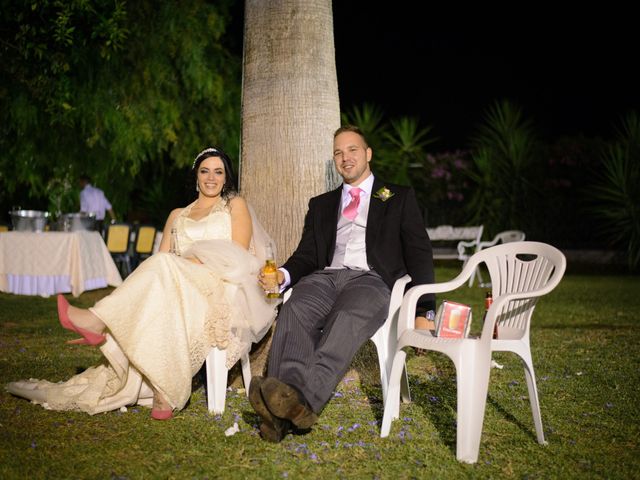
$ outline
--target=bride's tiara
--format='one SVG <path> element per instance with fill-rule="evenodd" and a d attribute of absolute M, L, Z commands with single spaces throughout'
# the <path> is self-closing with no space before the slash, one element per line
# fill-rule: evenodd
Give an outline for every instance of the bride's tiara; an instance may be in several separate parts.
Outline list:
<path fill-rule="evenodd" d="M 207 148 L 202 151 L 196 156 L 192 166 L 192 169 L 195 168 L 196 163 L 197 161 L 203 154 L 208 153 L 220 154 L 221 152 L 215 148 L 210 148 L 212 147 L 208 148 Z"/>

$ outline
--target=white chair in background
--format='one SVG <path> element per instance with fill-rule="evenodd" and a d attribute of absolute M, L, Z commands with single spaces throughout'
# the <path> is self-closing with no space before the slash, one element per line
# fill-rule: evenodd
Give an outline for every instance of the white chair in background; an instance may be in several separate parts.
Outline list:
<path fill-rule="evenodd" d="M 472 464 L 477 461 L 487 398 L 492 351 L 506 351 L 516 353 L 523 363 L 537 439 L 540 444 L 545 444 L 530 346 L 530 322 L 538 298 L 552 291 L 562 279 L 566 266 L 566 259 L 560 251 L 547 244 L 535 242 L 515 242 L 488 248 L 473 255 L 457 277 L 448 282 L 415 286 L 405 294 L 398 320 L 398 343 L 392 366 L 381 431 L 382 438 L 389 435 L 392 420 L 399 417 L 400 384 L 405 371 L 406 347 L 415 347 L 443 353 L 453 361 L 456 369 L 457 387 L 457 428 L 456 459 Z M 427 293 L 449 292 L 462 286 L 473 274 L 480 263 L 484 263 L 488 268 L 493 286 L 493 303 L 487 313 L 480 338 L 449 339 L 431 336 L 430 331 L 414 329 L 415 308 L 418 298 Z M 497 322 L 498 338 L 493 338 L 494 326 Z"/>
<path fill-rule="evenodd" d="M 470 242 L 464 241 L 460 241 L 457 246 L 458 252 L 458 258 L 463 261 L 463 268 L 470 257 L 467 249 L 473 249 L 473 254 L 484 249 L 500 244 L 515 242 L 525 240 L 525 233 L 519 230 L 509 230 L 498 233 L 491 241 L 474 241 Z M 479 287 L 490 287 L 491 283 L 484 283 L 480 267 L 477 268 L 469 280 L 468 286 L 472 288 L 475 278 L 477 277 Z"/>

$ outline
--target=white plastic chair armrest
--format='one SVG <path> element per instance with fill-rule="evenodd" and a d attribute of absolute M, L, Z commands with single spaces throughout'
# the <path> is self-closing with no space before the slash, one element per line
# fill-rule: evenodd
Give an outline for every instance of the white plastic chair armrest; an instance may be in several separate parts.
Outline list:
<path fill-rule="evenodd" d="M 405 275 L 396 280 L 392 289 L 390 298 L 389 309 L 389 314 L 400 307 L 405 290 L 407 284 L 411 282 L 411 278 L 407 273 Z"/>
<path fill-rule="evenodd" d="M 401 305 L 398 321 L 398 333 L 397 338 L 400 338 L 403 331 L 410 328 L 414 328 L 416 308 L 417 301 L 422 295 L 430 293 L 439 293 L 451 291 L 457 289 L 467 281 L 474 272 L 478 262 L 473 263 L 467 263 L 459 275 L 450 281 L 438 283 L 417 285 L 411 288 L 406 292 Z"/>
<path fill-rule="evenodd" d="M 493 246 L 497 244 L 499 240 L 499 236 L 496 236 L 493 240 L 489 241 L 483 241 L 479 242 L 478 247 L 479 250 Z"/>
<path fill-rule="evenodd" d="M 476 240 L 468 241 L 458 241 L 457 247 L 458 255 L 459 260 L 463 261 L 469 259 L 470 255 L 466 253 L 466 248 L 474 248 L 474 253 L 479 250 L 478 243 Z"/>
<path fill-rule="evenodd" d="M 476 245 L 476 240 L 466 241 L 462 240 L 458 242 L 458 250 L 460 250 L 460 247 L 472 247 Z"/>

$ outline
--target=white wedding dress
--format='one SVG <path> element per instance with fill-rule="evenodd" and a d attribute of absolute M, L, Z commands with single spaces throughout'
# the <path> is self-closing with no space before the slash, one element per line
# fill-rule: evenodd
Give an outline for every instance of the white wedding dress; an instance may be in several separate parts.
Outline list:
<path fill-rule="evenodd" d="M 251 211 L 254 232 L 249 252 L 231 242 L 231 218 L 228 205 L 224 201 L 213 208 L 209 215 L 198 221 L 187 218 L 192 205 L 188 206 L 176 220 L 175 224 L 181 256 L 168 253 L 157 253 L 142 263 L 120 286 L 89 309 L 107 325 L 107 340 L 101 349 L 106 361 L 101 365 L 90 368 L 65 382 L 56 383 L 34 379 L 7 384 L 7 391 L 54 410 L 78 410 L 93 414 L 135 404 L 150 405 L 153 398 L 153 388 L 160 392 L 173 408 L 182 409 L 190 397 L 192 377 L 201 367 L 212 346 L 227 350 L 227 367 L 232 366 L 243 352 L 267 333 L 275 317 L 275 305 L 267 301 L 257 282 L 257 273 L 264 260 L 264 247 L 270 240 Z M 203 264 L 193 263 L 186 257 L 197 257 Z"/>

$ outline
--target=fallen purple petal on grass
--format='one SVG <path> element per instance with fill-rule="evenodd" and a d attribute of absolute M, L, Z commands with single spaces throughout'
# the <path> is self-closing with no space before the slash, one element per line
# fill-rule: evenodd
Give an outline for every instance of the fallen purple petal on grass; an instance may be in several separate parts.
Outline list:
<path fill-rule="evenodd" d="M 606 408 L 611 408 L 615 405 L 613 403 L 609 402 L 608 401 L 605 405 Z"/>
<path fill-rule="evenodd" d="M 403 421 L 407 422 L 411 422 L 413 419 L 410 417 L 403 417 Z"/>
<path fill-rule="evenodd" d="M 317 455 L 314 453 L 313 453 L 308 457 L 312 460 L 317 460 Z"/>
<path fill-rule="evenodd" d="M 299 444 L 295 449 L 295 453 L 308 453 L 308 449 L 306 444 Z"/>
<path fill-rule="evenodd" d="M 344 394 L 340 392 L 335 392 L 334 394 L 334 398 L 340 398 L 344 397 Z"/>
<path fill-rule="evenodd" d="M 435 403 L 439 403 L 439 401 L 440 401 L 438 397 L 434 396 L 430 396 L 429 398 L 430 402 Z"/>
<path fill-rule="evenodd" d="M 354 423 L 348 430 L 350 432 L 352 432 L 361 426 L 360 425 L 359 423 Z"/>
<path fill-rule="evenodd" d="M 19 349 L 19 352 L 23 353 L 26 352 L 26 348 L 23 347 Z"/>
<path fill-rule="evenodd" d="M 35 441 L 32 441 L 31 444 L 31 448 L 36 448 L 37 444 Z"/>
<path fill-rule="evenodd" d="M 344 428 L 343 426 L 339 426 L 337 429 L 337 432 L 339 432 L 343 430 Z"/>
<path fill-rule="evenodd" d="M 515 386 L 519 385 L 519 382 L 515 380 L 513 380 L 507 385 L 511 386 Z"/>
<path fill-rule="evenodd" d="M 378 421 L 377 420 L 373 420 L 368 422 L 369 425 L 374 426 L 378 425 Z"/>

